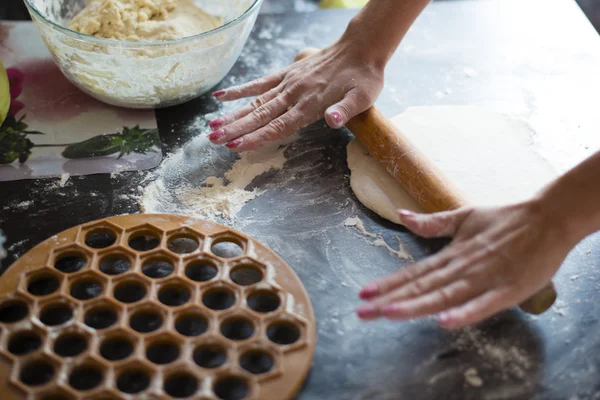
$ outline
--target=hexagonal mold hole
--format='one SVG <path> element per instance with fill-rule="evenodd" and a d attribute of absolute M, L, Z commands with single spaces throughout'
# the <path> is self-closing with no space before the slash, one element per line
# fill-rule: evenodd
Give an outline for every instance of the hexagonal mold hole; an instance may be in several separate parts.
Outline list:
<path fill-rule="evenodd" d="M 158 330 L 162 326 L 163 322 L 163 317 L 160 312 L 153 309 L 146 308 L 134 312 L 130 318 L 129 324 L 131 328 L 137 332 L 142 333 L 149 333 Z"/>
<path fill-rule="evenodd" d="M 118 361 L 123 360 L 127 358 L 133 354 L 135 346 L 133 341 L 123 335 L 116 335 L 104 338 L 100 344 L 99 351 L 100 355 L 105 359 L 109 361 Z"/>
<path fill-rule="evenodd" d="M 159 289 L 158 294 L 158 298 L 161 303 L 167 306 L 174 307 L 180 306 L 187 303 L 191 298 L 191 293 L 189 289 L 181 284 L 177 284 L 173 283 L 164 286 Z"/>
<path fill-rule="evenodd" d="M 68 274 L 77 272 L 86 267 L 88 263 L 87 257 L 84 253 L 76 251 L 68 251 L 57 256 L 54 264 L 54 268 L 63 273 Z"/>
<path fill-rule="evenodd" d="M 228 237 L 216 239 L 212 244 L 211 247 L 211 252 L 215 255 L 222 258 L 227 259 L 235 258 L 243 255 L 244 251 L 244 247 L 242 242 L 238 240 L 231 238 Z"/>
<path fill-rule="evenodd" d="M 60 335 L 55 339 L 53 349 L 54 353 L 64 358 L 68 358 L 75 357 L 79 355 L 85 351 L 88 347 L 88 340 L 83 334 L 76 332 L 67 332 Z"/>
<path fill-rule="evenodd" d="M 175 327 L 176 331 L 182 335 L 190 337 L 198 336 L 204 333 L 208 330 L 209 324 L 208 319 L 203 315 L 199 313 L 195 312 L 186 312 L 179 315 L 175 321 Z"/>
<path fill-rule="evenodd" d="M 26 362 L 21 368 L 19 374 L 19 379 L 24 385 L 33 387 L 45 385 L 52 380 L 55 374 L 55 366 L 50 362 L 42 358 L 37 358 Z"/>
<path fill-rule="evenodd" d="M 230 279 L 235 283 L 241 286 L 247 286 L 255 284 L 259 282 L 263 279 L 263 274 L 261 270 L 257 267 L 253 265 L 249 264 L 244 264 L 235 267 L 231 269 L 230 275 Z"/>
<path fill-rule="evenodd" d="M 29 313 L 29 309 L 28 305 L 24 301 L 16 299 L 12 299 L 5 301 L 0 304 L 0 323 L 10 324 L 18 322 L 26 318 Z"/>
<path fill-rule="evenodd" d="M 180 354 L 180 349 L 178 344 L 174 340 L 170 340 L 166 338 L 162 338 L 157 340 L 150 342 L 146 348 L 146 356 L 148 360 L 155 364 L 160 365 L 164 365 L 169 364 L 175 361 L 179 358 Z"/>
<path fill-rule="evenodd" d="M 221 334 L 225 337 L 232 340 L 236 341 L 240 341 L 245 340 L 251 337 L 254 333 L 255 329 L 253 324 L 251 320 L 244 317 L 239 316 L 236 316 L 225 319 L 221 324 L 220 329 Z"/>
<path fill-rule="evenodd" d="M 115 287 L 113 293 L 114 298 L 123 303 L 129 304 L 137 302 L 143 299 L 147 294 L 147 289 L 143 282 L 135 279 L 128 279 L 118 283 Z"/>
<path fill-rule="evenodd" d="M 101 249 L 106 248 L 116 243 L 118 235 L 111 229 L 105 227 L 101 227 L 90 230 L 86 233 L 85 240 L 85 244 L 89 247 L 96 249 Z"/>
<path fill-rule="evenodd" d="M 171 251 L 178 254 L 187 254 L 191 253 L 195 251 L 199 248 L 199 241 L 195 236 L 190 233 L 178 233 L 170 237 L 167 242 L 167 248 Z"/>
<path fill-rule="evenodd" d="M 194 361 L 198 366 L 209 369 L 217 368 L 224 364 L 227 360 L 227 351 L 225 347 L 221 345 L 214 343 L 209 344 L 201 344 L 195 348 L 192 357 Z"/>
<path fill-rule="evenodd" d="M 165 257 L 160 257 L 156 258 L 151 258 L 143 262 L 142 267 L 142 273 L 147 276 L 154 279 L 158 279 L 166 277 L 170 275 L 174 272 L 174 266 L 171 260 Z"/>
<path fill-rule="evenodd" d="M 205 306 L 213 310 L 224 310 L 229 308 L 234 305 L 236 300 L 235 295 L 232 291 L 224 287 L 220 287 L 207 290 L 202 296 L 202 301 Z"/>
<path fill-rule="evenodd" d="M 83 364 L 74 367 L 70 373 L 68 379 L 69 386 L 78 391 L 89 391 L 101 385 L 104 379 L 104 375 L 103 371 L 99 366 L 92 364 Z"/>
<path fill-rule="evenodd" d="M 267 328 L 267 337 L 274 343 L 281 345 L 288 345 L 292 344 L 296 342 L 300 339 L 300 331 L 298 327 L 294 324 L 288 321 L 277 321 L 270 324 Z"/>
<path fill-rule="evenodd" d="M 212 262 L 205 260 L 194 260 L 187 265 L 185 269 L 185 275 L 190 279 L 196 282 L 205 282 L 210 280 L 216 277 L 218 273 L 218 268 Z"/>
<path fill-rule="evenodd" d="M 213 392 L 219 399 L 226 400 L 240 400 L 246 398 L 250 392 L 250 387 L 247 381 L 243 378 L 232 375 L 229 375 L 216 379 L 213 385 Z"/>
<path fill-rule="evenodd" d="M 240 366 L 245 370 L 253 374 L 257 375 L 265 373 L 271 371 L 273 368 L 275 363 L 273 357 L 267 352 L 263 350 L 257 349 L 253 349 L 245 352 L 240 356 L 239 361 Z"/>
<path fill-rule="evenodd" d="M 152 378 L 151 372 L 142 367 L 129 367 L 131 368 L 126 368 L 119 373 L 116 378 L 116 387 L 120 392 L 132 395 L 136 395 L 146 390 L 150 385 Z"/>
<path fill-rule="evenodd" d="M 184 398 L 189 397 L 196 393 L 200 385 L 199 380 L 193 375 L 189 373 L 181 371 L 182 372 L 177 372 L 170 375 L 164 380 L 163 387 L 164 391 L 170 396 L 177 398 Z"/>
<path fill-rule="evenodd" d="M 87 301 L 97 297 L 101 295 L 104 289 L 104 286 L 100 279 L 92 276 L 87 276 L 72 282 L 70 289 L 70 295 L 76 299 L 83 301 Z"/>
<path fill-rule="evenodd" d="M 119 253 L 112 253 L 114 254 L 109 254 L 102 257 L 99 263 L 99 270 L 105 274 L 110 276 L 119 275 L 124 273 L 131 269 L 132 265 L 131 261 L 128 257 L 123 254 Z"/>
<path fill-rule="evenodd" d="M 153 231 L 144 229 L 144 230 L 137 231 L 130 234 L 128 238 L 128 246 L 135 251 L 144 252 L 152 250 L 156 248 L 160 245 L 161 239 L 159 235 Z"/>
<path fill-rule="evenodd" d="M 105 329 L 115 324 L 119 318 L 118 311 L 115 311 L 115 307 L 111 307 L 110 305 L 106 304 L 100 304 L 89 308 L 86 312 L 84 316 L 84 323 L 88 326 L 94 329 L 100 330 L 101 329 Z"/>
<path fill-rule="evenodd" d="M 247 300 L 247 304 L 249 308 L 259 313 L 269 313 L 274 311 L 278 309 L 281 304 L 281 300 L 278 294 L 274 292 L 267 290 L 260 290 L 252 292 L 248 295 Z"/>
<path fill-rule="evenodd" d="M 21 331 L 13 333 L 8 339 L 7 348 L 10 353 L 16 356 L 23 356 L 30 353 L 37 351 L 42 345 L 43 339 L 40 333 L 32 330 L 25 331 Z"/>
<path fill-rule="evenodd" d="M 70 321 L 73 317 L 73 310 L 68 303 L 57 302 L 48 304 L 41 309 L 39 316 L 39 320 L 45 325 L 51 327 L 58 326 L 66 323 Z"/>
<path fill-rule="evenodd" d="M 27 284 L 27 292 L 34 296 L 40 297 L 49 295 L 56 292 L 60 288 L 61 280 L 55 273 L 50 273 L 45 271 L 41 272 L 35 273 L 29 277 Z"/>

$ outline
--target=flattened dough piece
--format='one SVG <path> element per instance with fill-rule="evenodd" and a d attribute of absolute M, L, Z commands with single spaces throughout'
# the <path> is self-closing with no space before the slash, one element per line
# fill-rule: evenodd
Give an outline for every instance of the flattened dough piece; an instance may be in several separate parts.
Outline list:
<path fill-rule="evenodd" d="M 529 198 L 557 176 L 556 170 L 535 151 L 532 138 L 535 133 L 527 124 L 503 114 L 472 106 L 427 106 L 410 108 L 391 120 L 409 139 L 417 148 L 433 161 L 450 180 L 463 192 L 471 204 L 485 206 L 508 204 Z M 396 215 L 397 208 L 404 208 L 419 212 L 424 211 L 378 161 L 374 159 L 356 139 L 347 146 L 347 159 L 351 174 L 351 187 L 361 203 L 384 218 L 399 224 L 399 219 Z"/>

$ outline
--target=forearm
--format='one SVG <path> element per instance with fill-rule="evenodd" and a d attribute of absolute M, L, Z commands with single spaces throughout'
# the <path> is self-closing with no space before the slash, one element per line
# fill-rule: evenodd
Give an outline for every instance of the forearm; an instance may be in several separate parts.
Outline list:
<path fill-rule="evenodd" d="M 413 23 L 431 0 L 370 0 L 367 4 L 351 21 L 342 39 L 348 39 L 364 48 L 368 59 L 384 67 Z"/>
<path fill-rule="evenodd" d="M 600 150 L 562 176 L 543 190 L 538 197 L 539 202 L 549 217 L 558 221 L 567 233 L 567 238 L 575 244 L 590 234 L 600 230 Z"/>

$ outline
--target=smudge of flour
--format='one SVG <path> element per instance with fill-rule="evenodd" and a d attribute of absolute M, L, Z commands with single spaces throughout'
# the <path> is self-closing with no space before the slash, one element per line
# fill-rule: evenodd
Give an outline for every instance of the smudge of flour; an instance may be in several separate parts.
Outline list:
<path fill-rule="evenodd" d="M 157 173 L 157 178 L 144 189 L 140 202 L 143 211 L 147 213 L 157 213 L 166 212 L 213 220 L 232 220 L 245 204 L 263 193 L 259 188 L 247 189 L 255 178 L 269 171 L 282 169 L 286 160 L 284 153 L 289 141 L 272 144 L 255 151 L 244 152 L 222 176 L 207 176 L 177 187 L 170 186 L 168 177 L 179 173 L 190 180 L 194 180 L 197 174 L 220 159 L 217 148 L 211 144 L 205 135 L 201 135 L 166 160 Z M 197 154 L 196 160 L 190 164 L 189 154 Z"/>
<path fill-rule="evenodd" d="M 370 238 L 374 238 L 375 240 L 370 242 L 372 246 L 378 247 L 382 247 L 386 249 L 390 254 L 400 259 L 405 260 L 412 260 L 413 258 L 404 248 L 402 242 L 400 238 L 396 236 L 394 238 L 398 243 L 398 250 L 391 247 L 383 238 L 381 233 L 374 234 L 367 231 L 362 220 L 356 216 L 355 217 L 347 218 L 344 222 L 344 226 L 349 227 L 354 227 L 363 235 Z"/>

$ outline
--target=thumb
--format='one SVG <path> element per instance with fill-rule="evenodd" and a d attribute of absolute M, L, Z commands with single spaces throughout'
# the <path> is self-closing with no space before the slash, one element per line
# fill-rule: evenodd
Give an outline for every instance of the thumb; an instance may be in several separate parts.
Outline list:
<path fill-rule="evenodd" d="M 336 129 L 340 128 L 346 124 L 349 120 L 370 107 L 372 102 L 367 95 L 363 94 L 362 95 L 357 91 L 351 91 L 346 94 L 342 100 L 337 103 L 330 106 L 325 112 L 325 119 L 327 123 L 331 128 Z"/>
<path fill-rule="evenodd" d="M 402 224 L 412 232 L 417 235 L 427 238 L 440 237 L 450 237 L 454 236 L 463 222 L 471 212 L 471 208 L 461 208 L 456 210 L 441 212 L 430 214 L 423 214 L 417 213 L 407 210 L 399 210 L 398 213 Z"/>

